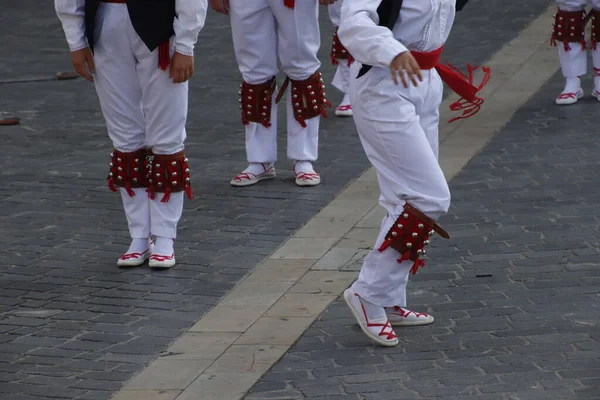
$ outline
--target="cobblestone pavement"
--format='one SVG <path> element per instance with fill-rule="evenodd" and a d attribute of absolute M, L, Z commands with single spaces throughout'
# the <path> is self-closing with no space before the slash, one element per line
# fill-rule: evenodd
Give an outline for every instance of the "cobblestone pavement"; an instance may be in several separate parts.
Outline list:
<path fill-rule="evenodd" d="M 600 399 L 600 236 L 598 210 L 600 198 L 598 145 L 599 103 L 589 97 L 574 107 L 558 108 L 552 101 L 562 88 L 562 77 L 557 74 L 514 118 L 504 130 L 451 181 L 453 203 L 450 213 L 441 222 L 453 238 L 448 241 L 434 240 L 428 268 L 420 270 L 409 286 L 409 309 L 429 312 L 437 318 L 431 326 L 395 329 L 401 343 L 396 349 L 371 346 L 341 300 L 334 303 L 285 356 L 261 380 L 246 399 L 383 400 L 418 399 L 471 400 Z M 592 83 L 588 78 L 585 88 L 591 90 Z"/>
<path fill-rule="evenodd" d="M 103 400 L 162 351 L 225 295 L 245 274 L 332 199 L 336 193 L 368 167 L 351 121 L 331 118 L 322 122 L 321 160 L 317 165 L 323 176 L 323 186 L 302 190 L 294 187 L 291 174 L 280 161 L 281 179 L 238 191 L 228 186 L 229 179 L 244 166 L 243 136 L 237 109 L 237 88 L 239 77 L 233 57 L 227 19 L 211 13 L 197 49 L 197 75 L 191 86 L 188 151 L 191 161 L 196 199 L 187 203 L 177 245 L 179 267 L 170 271 L 118 270 L 113 263 L 128 242 L 119 198 L 106 190 L 104 182 L 110 148 L 93 89 L 86 81 L 51 81 L 56 72 L 70 70 L 64 39 L 50 3 L 35 7 L 31 2 L 4 0 L 0 20 L 0 112 L 16 113 L 22 120 L 21 126 L 0 128 L 2 143 L 0 150 L 0 249 L 0 397 L 4 400 L 27 400 L 49 398 Z M 525 4 L 508 5 L 500 0 L 486 2 L 474 0 L 460 17 L 446 54 L 459 66 L 467 61 L 483 62 L 547 7 L 547 0 L 530 0 Z M 327 60 L 328 42 L 332 30 L 323 12 L 323 60 Z M 498 179 L 487 182 L 487 172 L 476 177 L 482 186 L 498 183 Z M 478 243 L 483 255 L 497 248 Z M 334 73 L 326 62 L 322 69 L 329 79 Z M 442 274 L 457 274 L 462 271 L 458 265 Z M 452 247 L 452 254 L 460 261 L 460 249 Z M 456 218 L 470 215 L 455 208 Z M 333 103 L 340 99 L 339 93 L 330 93 Z M 443 318 L 432 330 L 447 325 Z M 493 24 L 502 15 L 503 27 Z M 492 219 L 498 213 L 491 212 L 482 218 Z M 383 355 L 374 355 L 372 361 L 383 359 Z M 455 187 L 455 200 L 461 197 Z M 468 311 L 453 311 L 466 316 Z"/>

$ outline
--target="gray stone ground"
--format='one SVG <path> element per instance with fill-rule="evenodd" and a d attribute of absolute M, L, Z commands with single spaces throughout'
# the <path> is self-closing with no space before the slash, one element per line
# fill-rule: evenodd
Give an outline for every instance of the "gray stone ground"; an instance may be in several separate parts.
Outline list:
<path fill-rule="evenodd" d="M 197 74 L 191 86 L 188 151 L 191 161 L 195 199 L 187 203 L 177 244 L 178 268 L 160 273 L 143 268 L 119 271 L 113 263 L 129 243 L 119 198 L 106 190 L 104 181 L 110 148 L 93 88 L 82 80 L 57 82 L 49 80 L 59 71 L 70 71 L 68 52 L 50 2 L 3 0 L 0 15 L 0 112 L 16 113 L 23 121 L 18 127 L 0 127 L 0 288 L 0 398 L 4 400 L 28 400 L 50 398 L 104 400 L 204 314 L 248 272 L 336 195 L 343 187 L 368 167 L 351 121 L 332 118 L 322 121 L 320 169 L 324 185 L 310 189 L 296 189 L 285 161 L 285 139 L 280 142 L 279 180 L 239 191 L 228 186 L 229 179 L 244 166 L 243 136 L 237 109 L 238 74 L 233 55 L 227 18 L 211 13 L 197 49 Z M 517 2 L 473 0 L 458 21 L 446 54 L 458 66 L 468 61 L 483 62 L 547 7 L 548 0 Z M 482 214 L 490 226 L 459 208 L 460 193 L 455 184 L 453 217 L 488 230 L 499 211 Z M 328 80 L 334 75 L 327 56 L 332 29 L 323 12 L 323 70 Z M 471 172 L 481 188 L 504 183 L 486 170 Z M 372 353 L 360 336 L 343 335 L 338 340 L 354 340 L 358 348 L 345 356 L 352 363 L 352 352 Z M 469 247 L 481 259 L 502 245 L 481 243 Z M 474 327 L 481 315 L 465 308 L 451 312 L 472 319 Z M 462 271 L 458 265 L 441 273 L 448 279 Z M 547 247 L 531 247 L 531 254 L 549 256 Z M 457 264 L 461 259 L 460 248 L 450 247 Z M 467 302 L 459 289 L 450 300 Z M 522 182 L 526 170 L 518 169 L 514 182 Z M 518 322 L 537 330 L 541 321 Z M 447 313 L 432 329 L 443 329 Z M 510 214 L 525 206 L 515 201 Z M 377 363 L 385 357 L 376 354 L 368 359 Z M 334 104 L 342 97 L 330 90 Z M 512 244 L 513 232 L 503 231 L 509 238 L 507 244 Z M 541 217 L 529 212 L 534 225 Z M 586 143 L 590 158 L 594 143 Z M 446 222 L 455 233 L 460 228 Z M 284 368 L 290 356 L 276 368 Z M 538 125 L 547 122 L 540 114 Z M 555 152 L 555 160 L 566 156 Z M 431 300 L 424 291 L 422 299 Z"/>
<path fill-rule="evenodd" d="M 434 240 L 428 268 L 419 270 L 409 286 L 409 308 L 430 313 L 437 318 L 431 326 L 396 329 L 400 342 L 397 348 L 374 347 L 365 337 L 342 301 L 334 303 L 283 358 L 256 385 L 246 399 L 381 400 L 421 399 L 468 400 L 525 400 L 600 399 L 600 233 L 598 215 L 600 196 L 599 136 L 600 104 L 590 97 L 573 107 L 556 107 L 552 101 L 562 88 L 562 77 L 558 74 L 518 112 L 502 133 L 493 139 L 451 182 L 453 201 L 450 213 L 440 221 L 453 238 L 448 241 Z M 585 88 L 590 93 L 592 83 L 588 78 Z"/>

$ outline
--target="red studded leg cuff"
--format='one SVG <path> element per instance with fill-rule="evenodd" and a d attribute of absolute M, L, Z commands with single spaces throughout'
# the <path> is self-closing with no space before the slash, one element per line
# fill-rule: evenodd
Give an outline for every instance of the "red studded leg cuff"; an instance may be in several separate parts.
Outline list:
<path fill-rule="evenodd" d="M 110 170 L 107 178 L 109 189 L 116 192 L 118 187 L 124 187 L 130 196 L 134 196 L 135 192 L 131 189 L 136 188 L 148 187 L 148 182 L 144 168 L 147 157 L 147 149 L 141 149 L 134 152 L 126 153 L 115 150 L 111 154 Z"/>
<path fill-rule="evenodd" d="M 585 10 L 569 12 L 559 9 L 555 15 L 552 35 L 551 40 L 551 45 L 556 46 L 558 42 L 563 44 L 565 51 L 571 50 L 569 44 L 577 42 L 581 44 L 582 48 L 586 48 L 585 35 L 585 26 L 587 22 L 587 19 Z"/>
<path fill-rule="evenodd" d="M 598 41 L 600 41 L 600 10 L 592 9 L 589 16 L 591 19 L 591 48 L 596 50 Z"/>
<path fill-rule="evenodd" d="M 276 78 L 274 77 L 265 83 L 253 85 L 244 82 L 240 85 L 239 98 L 241 113 L 242 124 L 247 125 L 251 122 L 259 123 L 266 127 L 271 127 L 272 96 L 276 88 Z"/>
<path fill-rule="evenodd" d="M 337 65 L 339 60 L 346 60 L 349 67 L 354 61 L 354 59 L 352 56 L 342 44 L 339 39 L 338 33 L 338 29 L 336 29 L 334 33 L 331 51 L 331 61 L 333 65 Z"/>
<path fill-rule="evenodd" d="M 169 155 L 153 155 L 147 167 L 149 171 L 149 184 L 148 191 L 150 198 L 154 199 L 156 193 L 165 193 L 161 202 L 168 202 L 170 198 L 170 193 L 185 191 L 189 199 L 192 199 L 192 193 L 190 177 L 190 172 L 187 159 L 183 151 Z"/>
<path fill-rule="evenodd" d="M 449 238 L 448 233 L 443 229 L 433 220 L 408 203 L 406 203 L 403 211 L 388 232 L 383 243 L 378 250 L 383 253 L 389 246 L 397 251 L 401 254 L 398 263 L 408 260 L 415 262 L 411 270 L 412 274 L 416 274 L 418 268 L 425 265 L 424 258 L 426 254 L 424 247 L 428 246 L 430 242 L 430 236 L 437 232 L 443 238 Z"/>
<path fill-rule="evenodd" d="M 291 82 L 292 100 L 292 106 L 295 118 L 302 127 L 307 127 L 306 120 L 319 116 L 327 117 L 326 107 L 332 107 L 331 103 L 327 100 L 321 73 L 317 71 L 312 76 L 305 80 L 300 81 L 287 78 L 278 93 L 276 101 L 279 102 L 286 90 L 289 82 Z"/>

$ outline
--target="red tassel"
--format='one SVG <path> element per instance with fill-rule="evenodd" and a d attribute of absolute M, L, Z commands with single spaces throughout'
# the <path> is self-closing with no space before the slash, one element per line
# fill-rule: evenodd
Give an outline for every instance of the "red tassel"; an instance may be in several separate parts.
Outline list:
<path fill-rule="evenodd" d="M 355 60 L 350 54 L 348 54 L 347 61 L 347 66 L 350 67 Z"/>
<path fill-rule="evenodd" d="M 436 68 L 442 79 L 451 89 L 462 98 L 450 105 L 451 111 L 459 111 L 464 110 L 461 115 L 449 120 L 450 123 L 460 119 L 468 118 L 476 114 L 480 110 L 483 100 L 476 95 L 489 81 L 491 77 L 491 71 L 489 67 L 481 67 L 484 73 L 484 77 L 482 81 L 478 86 L 474 86 L 473 82 L 474 78 L 474 72 L 480 67 L 476 66 L 467 65 L 468 71 L 468 76 L 451 64 L 445 65 L 437 64 Z"/>
<path fill-rule="evenodd" d="M 130 183 L 128 182 L 125 187 L 126 192 L 127 192 L 130 197 L 134 197 L 135 195 L 135 193 L 132 188 Z"/>
<path fill-rule="evenodd" d="M 296 8 L 295 7 L 295 0 L 284 0 L 284 5 L 289 8 L 292 9 Z"/>
<path fill-rule="evenodd" d="M 166 203 L 170 200 L 171 188 L 167 188 L 166 187 L 165 192 L 161 200 L 161 203 Z"/>
<path fill-rule="evenodd" d="M 189 186 L 186 186 L 185 191 L 189 200 L 192 200 L 193 196 L 192 194 L 192 190 L 191 186 L 187 185 Z"/>
<path fill-rule="evenodd" d="M 413 275 L 415 275 L 420 267 L 425 267 L 425 261 L 420 259 L 416 259 L 411 269 L 412 276 Z"/>
<path fill-rule="evenodd" d="M 155 198 L 155 193 L 154 188 L 152 185 L 148 187 L 146 191 L 148 193 L 148 197 L 152 200 L 156 199 Z"/>
<path fill-rule="evenodd" d="M 158 66 L 161 70 L 166 71 L 169 66 L 171 61 L 170 52 L 170 40 L 168 40 L 159 45 L 158 50 Z"/>
<path fill-rule="evenodd" d="M 107 179 L 107 181 L 109 190 L 113 192 L 117 192 L 118 190 L 114 185 L 112 178 L 111 178 Z"/>
<path fill-rule="evenodd" d="M 385 240 L 382 244 L 378 250 L 379 252 L 383 252 L 384 251 L 390 246 L 392 241 L 390 240 Z"/>

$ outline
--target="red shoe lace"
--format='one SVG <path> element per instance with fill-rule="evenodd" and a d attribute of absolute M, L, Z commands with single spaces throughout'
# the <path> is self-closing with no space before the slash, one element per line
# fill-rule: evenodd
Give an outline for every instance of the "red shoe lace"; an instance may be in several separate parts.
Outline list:
<path fill-rule="evenodd" d="M 561 93 L 558 97 L 558 99 L 567 99 L 571 98 L 575 99 L 576 97 L 576 93 L 575 93 L 569 92 L 571 93 Z"/>
<path fill-rule="evenodd" d="M 315 180 L 319 178 L 319 174 L 317 173 L 309 173 L 301 172 L 296 174 L 296 178 L 298 179 L 307 180 Z"/>
<path fill-rule="evenodd" d="M 154 254 L 153 253 L 150 257 L 151 260 L 161 262 L 172 260 L 174 257 L 174 255 L 169 256 Z"/>
<path fill-rule="evenodd" d="M 363 305 L 359 295 L 355 294 L 359 299 L 363 313 L 364 316 L 367 323 L 367 327 L 382 327 L 378 335 L 379 336 L 386 336 L 386 340 L 391 340 L 397 337 L 388 319 L 385 324 L 375 323 L 370 323 L 365 309 Z M 389 329 L 388 333 L 385 329 Z"/>
<path fill-rule="evenodd" d="M 396 306 L 395 305 L 393 314 L 406 318 L 412 314 L 414 314 L 417 318 L 422 316 L 426 317 L 429 315 L 425 313 L 420 313 L 404 309 L 402 307 Z"/>
<path fill-rule="evenodd" d="M 338 107 L 337 110 L 342 111 L 348 111 L 352 110 L 352 109 L 351 105 L 342 105 Z"/>
<path fill-rule="evenodd" d="M 123 260 L 136 259 L 141 257 L 149 251 L 149 249 L 148 249 L 142 253 L 137 252 L 131 253 L 127 253 L 123 255 L 120 259 Z"/>
<path fill-rule="evenodd" d="M 243 172 L 232 178 L 237 181 L 248 180 L 252 180 L 253 178 L 249 175 L 251 175 L 254 177 L 256 177 L 256 175 L 248 172 Z"/>

